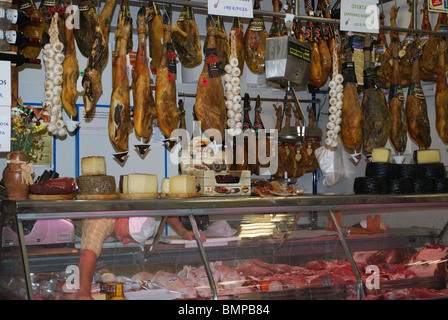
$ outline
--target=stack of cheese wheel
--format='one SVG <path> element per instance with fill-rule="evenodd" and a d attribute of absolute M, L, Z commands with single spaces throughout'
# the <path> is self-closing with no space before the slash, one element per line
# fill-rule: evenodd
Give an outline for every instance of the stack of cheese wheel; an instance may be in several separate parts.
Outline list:
<path fill-rule="evenodd" d="M 226 74 L 224 75 L 225 87 L 225 103 L 227 111 L 227 124 L 229 134 L 234 135 L 239 135 L 242 131 L 242 113 L 241 94 L 240 79 L 241 71 L 238 66 L 239 62 L 238 61 L 236 49 L 236 43 L 235 30 L 231 30 L 230 37 L 231 52 L 229 62 L 225 67 Z"/>
<path fill-rule="evenodd" d="M 65 60 L 65 56 L 63 52 L 64 48 L 63 43 L 59 41 L 58 20 L 58 13 L 56 12 L 53 17 L 48 31 L 50 38 L 49 43 L 44 46 L 43 55 L 45 70 L 45 80 L 44 84 L 45 88 L 45 100 L 44 104 L 45 110 L 45 114 L 51 117 L 49 123 L 46 123 L 48 132 L 61 138 L 67 135 L 62 113 L 62 102 L 61 98 L 63 78 L 62 79 L 63 67 L 63 61 Z"/>
<path fill-rule="evenodd" d="M 158 176 L 154 174 L 148 174 L 134 173 L 136 174 L 120 175 L 120 197 L 125 198 L 154 198 L 158 196 Z"/>
<path fill-rule="evenodd" d="M 113 195 L 117 196 L 115 177 L 113 176 L 106 175 L 106 165 L 105 158 L 101 156 L 93 156 L 91 157 L 85 157 L 81 159 L 81 176 L 78 177 L 76 181 L 78 186 L 78 199 L 87 198 L 81 196 L 96 196 Z"/>
<path fill-rule="evenodd" d="M 332 79 L 329 83 L 329 87 L 330 89 L 329 94 L 330 96 L 329 119 L 327 123 L 327 129 L 325 143 L 327 147 L 335 148 L 338 144 L 339 140 L 340 124 L 342 120 L 343 90 L 343 76 L 338 73 L 338 68 L 337 63 L 338 59 L 333 58 L 333 75 Z M 333 55 L 337 54 L 336 49 Z"/>

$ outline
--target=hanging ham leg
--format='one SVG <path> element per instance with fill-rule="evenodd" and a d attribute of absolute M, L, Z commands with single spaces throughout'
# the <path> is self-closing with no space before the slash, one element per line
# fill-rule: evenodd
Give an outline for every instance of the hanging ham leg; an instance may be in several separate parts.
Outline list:
<path fill-rule="evenodd" d="M 66 41 L 65 54 L 65 58 L 63 64 L 63 78 L 61 99 L 62 101 L 62 105 L 69 115 L 73 117 L 77 116 L 76 101 L 78 92 L 77 91 L 77 82 L 79 74 L 78 60 L 76 56 L 76 48 L 74 36 L 74 28 L 68 28 L 65 26 L 64 28 Z M 71 19 L 72 15 L 70 13 L 66 18 Z"/>
<path fill-rule="evenodd" d="M 250 21 L 245 33 L 244 40 L 245 60 L 246 64 L 251 72 L 257 74 L 263 73 L 265 70 L 266 39 L 269 36 L 265 28 L 263 17 L 259 15 L 255 15 Z M 254 9 L 259 10 L 260 8 L 259 0 L 254 0 Z"/>
<path fill-rule="evenodd" d="M 94 5 L 91 0 L 84 0 L 80 2 L 79 9 L 79 20 L 80 28 L 75 28 L 74 35 L 76 40 L 77 46 L 80 52 L 84 57 L 89 58 L 95 38 L 95 29 L 98 23 L 98 16 Z"/>
<path fill-rule="evenodd" d="M 114 147 L 117 152 L 123 152 L 128 151 L 128 144 L 129 132 L 132 128 L 132 124 L 130 118 L 130 97 L 126 58 L 128 41 L 131 36 L 132 24 L 132 20 L 128 7 L 122 6 L 118 18 L 117 30 L 115 34 L 116 44 L 116 69 L 110 106 L 109 121 L 109 138 Z"/>
<path fill-rule="evenodd" d="M 411 63 L 409 62 L 412 58 L 411 53 L 409 48 L 409 44 L 415 40 L 415 35 L 411 33 L 408 33 L 403 41 L 403 45 L 400 49 L 399 58 L 400 56 L 400 68 L 401 84 L 403 88 L 408 87 L 411 81 L 411 74 L 412 70 Z M 413 7 L 414 5 L 413 0 L 409 0 L 409 11 L 411 14 L 410 22 L 408 28 L 410 30 L 414 28 L 414 13 Z M 396 27 L 396 20 L 398 9 L 393 5 L 391 9 L 391 27 Z M 393 14 L 395 19 L 392 19 Z M 394 12 L 394 8 L 396 8 L 395 13 Z"/>
<path fill-rule="evenodd" d="M 186 67 L 194 67 L 198 65 L 202 62 L 202 54 L 198 28 L 194 17 L 193 8 L 191 7 L 185 6 L 179 17 L 178 21 L 174 24 L 173 28 L 172 39 L 181 64 Z"/>
<path fill-rule="evenodd" d="M 389 135 L 392 123 L 391 115 L 387 105 L 386 99 L 379 86 L 375 68 L 372 67 L 371 62 L 371 49 L 366 49 L 371 47 L 371 35 L 367 33 L 364 43 L 365 48 L 364 55 L 364 62 L 365 67 L 364 72 L 364 94 L 362 104 L 362 109 L 363 113 L 362 120 L 363 142 L 363 150 L 366 154 L 370 154 L 374 148 L 384 147 L 386 145 Z"/>
<path fill-rule="evenodd" d="M 405 109 L 409 135 L 419 147 L 425 149 L 429 148 L 432 142 L 430 131 L 430 124 L 428 114 L 426 101 L 424 93 L 420 83 L 419 72 L 419 60 L 417 59 L 412 62 L 412 74 L 411 83 L 408 90 L 408 96 L 407 94 Z M 418 42 L 414 42 L 410 45 L 412 54 L 416 55 L 418 48 Z"/>
<path fill-rule="evenodd" d="M 103 8 L 99 17 L 99 22 L 96 26 L 94 40 L 88 60 L 87 66 L 84 72 L 82 83 L 84 90 L 83 100 L 87 118 L 93 115 L 95 110 L 96 104 L 102 92 L 102 72 L 107 62 L 108 54 L 108 41 L 111 17 L 115 4 L 115 0 L 106 0 Z"/>
<path fill-rule="evenodd" d="M 436 126 L 438 134 L 444 144 L 448 144 L 448 108 L 447 110 L 448 102 L 448 86 L 446 80 L 446 75 L 445 68 L 446 70 L 445 56 L 444 52 L 446 51 L 447 47 L 446 42 L 442 40 L 439 41 L 438 56 L 438 73 L 436 89 Z"/>
<path fill-rule="evenodd" d="M 393 71 L 391 81 L 389 96 L 389 108 L 392 118 L 392 124 L 389 139 L 397 154 L 403 154 L 406 148 L 407 140 L 407 126 L 404 105 L 404 100 L 405 102 L 403 91 L 401 85 L 401 77 L 399 68 L 400 62 L 398 58 L 399 46 L 399 37 L 397 32 L 391 32 L 391 53 L 394 58 L 393 61 Z"/>
<path fill-rule="evenodd" d="M 41 14 L 37 8 L 33 0 L 25 1 L 19 5 L 19 9 L 24 11 L 28 16 L 33 17 L 37 17 L 43 20 L 39 23 L 35 23 L 25 24 L 24 26 L 20 26 L 19 30 L 23 32 L 24 35 L 33 38 L 37 38 L 41 40 L 45 31 L 45 23 Z M 19 48 L 19 52 L 26 57 L 36 59 L 39 55 L 42 49 L 42 44 L 37 45 L 26 45 L 23 47 Z"/>
<path fill-rule="evenodd" d="M 157 3 L 150 2 L 148 10 L 148 21 L 149 39 L 149 43 L 151 62 L 151 66 L 157 69 L 161 60 L 164 43 L 163 41 L 164 37 L 164 29 L 163 18 L 159 9 Z"/>
<path fill-rule="evenodd" d="M 151 138 L 153 130 L 153 121 L 157 118 L 157 113 L 151 87 L 151 77 L 148 65 L 146 39 L 147 33 L 146 14 L 146 10 L 143 6 L 138 12 L 137 19 L 138 41 L 137 55 L 136 59 L 133 84 L 134 116 L 134 129 L 137 136 L 142 138 L 143 142 L 147 143 Z"/>
<path fill-rule="evenodd" d="M 362 110 L 358 95 L 356 76 L 351 54 L 351 48 L 347 48 L 345 52 L 343 67 L 342 69 L 344 78 L 343 101 L 341 120 L 342 120 L 340 125 L 341 129 L 340 134 L 344 146 L 352 153 L 361 152 L 362 144 Z"/>
<path fill-rule="evenodd" d="M 276 153 L 277 161 L 277 171 L 271 175 L 276 178 L 278 179 L 280 178 L 284 178 L 285 171 L 287 171 L 287 167 L 288 157 L 287 158 L 285 143 L 279 141 L 277 145 L 277 155 Z M 274 105 L 275 110 L 276 114 L 276 125 L 275 129 L 279 132 L 280 132 L 282 126 L 283 116 L 282 110 L 282 106 L 280 106 Z M 272 148 L 271 151 L 272 153 Z"/>
<path fill-rule="evenodd" d="M 420 45 L 423 47 L 421 56 L 419 60 L 420 80 L 424 81 L 433 82 L 437 82 L 437 72 L 436 74 L 438 60 L 435 55 L 436 55 L 436 49 L 438 45 L 439 39 L 437 36 L 433 35 L 430 36 L 426 35 L 422 35 L 419 40 L 420 40 Z M 422 8 L 422 16 L 421 30 L 432 30 L 431 25 L 429 19 L 428 8 L 428 4 L 426 0 L 424 0 Z"/>
<path fill-rule="evenodd" d="M 390 89 L 390 84 L 392 73 L 391 55 L 388 49 L 388 46 L 384 30 L 380 28 L 377 41 L 377 43 L 375 46 L 375 58 L 376 62 L 380 64 L 377 68 L 377 74 L 380 87 L 384 89 Z M 382 11 L 380 14 L 380 25 L 383 26 L 384 24 L 384 15 Z"/>
<path fill-rule="evenodd" d="M 162 54 L 156 76 L 156 86 L 155 99 L 158 123 L 160 128 L 167 138 L 170 138 L 172 131 L 178 128 L 180 113 L 176 103 L 176 83 L 174 75 L 169 70 L 167 53 L 169 55 L 169 47 L 171 43 L 171 37 L 172 33 L 170 24 L 164 24 L 164 45 Z"/>
<path fill-rule="evenodd" d="M 208 68 L 208 62 L 205 63 L 201 74 L 198 81 L 196 100 L 194 108 L 195 115 L 200 122 L 204 131 L 210 129 L 215 129 L 220 132 L 222 141 L 224 141 L 225 133 L 227 110 L 225 106 L 224 90 L 221 76 L 210 76 Z M 215 28 L 209 27 L 207 31 L 208 33 L 208 39 L 207 48 L 216 48 L 215 33 Z"/>

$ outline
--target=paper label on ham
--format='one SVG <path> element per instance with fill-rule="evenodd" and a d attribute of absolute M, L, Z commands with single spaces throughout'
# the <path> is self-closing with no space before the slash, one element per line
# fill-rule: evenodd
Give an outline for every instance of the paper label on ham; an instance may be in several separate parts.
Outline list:
<path fill-rule="evenodd" d="M 411 83 L 409 87 L 408 94 L 408 95 L 412 95 L 421 100 L 424 100 L 425 98 L 423 90 L 420 83 Z"/>
<path fill-rule="evenodd" d="M 403 101 L 405 100 L 403 92 L 401 85 L 397 84 L 391 84 L 390 86 L 389 99 L 396 98 L 397 98 L 401 101 Z"/>
<path fill-rule="evenodd" d="M 174 44 L 171 42 L 169 42 L 166 44 L 167 48 L 167 60 L 168 72 L 174 75 L 175 75 L 177 71 L 176 64 L 176 60 L 177 55 L 175 52 Z"/>
<path fill-rule="evenodd" d="M 218 53 L 217 48 L 205 48 L 205 60 L 207 63 L 208 72 L 209 78 L 221 77 L 221 73 L 218 67 L 218 62 L 222 60 L 218 57 Z"/>

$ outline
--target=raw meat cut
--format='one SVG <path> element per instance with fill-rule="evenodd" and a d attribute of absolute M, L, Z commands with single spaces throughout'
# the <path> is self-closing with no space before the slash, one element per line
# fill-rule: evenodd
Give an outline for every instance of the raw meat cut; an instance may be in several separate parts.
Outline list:
<path fill-rule="evenodd" d="M 153 131 L 153 122 L 157 117 L 157 113 L 151 87 L 151 77 L 148 65 L 146 39 L 147 33 L 146 14 L 146 10 L 143 6 L 138 12 L 137 17 L 138 43 L 137 54 L 135 66 L 133 85 L 133 99 L 134 103 L 133 112 L 135 134 L 142 139 L 144 143 L 150 141 Z"/>
<path fill-rule="evenodd" d="M 186 67 L 194 67 L 198 65 L 202 62 L 202 54 L 198 28 L 194 17 L 193 8 L 188 6 L 185 6 L 179 17 L 178 21 L 174 25 L 172 31 L 172 39 L 181 64 Z"/>
<path fill-rule="evenodd" d="M 63 64 L 63 71 L 62 78 L 63 78 L 61 99 L 62 101 L 62 105 L 69 115 L 73 117 L 77 116 L 76 102 L 78 93 L 77 90 L 77 83 L 79 75 L 79 71 L 78 60 L 76 56 L 76 49 L 74 35 L 74 28 L 67 28 L 65 25 L 64 29 L 66 41 L 65 54 L 65 58 Z M 69 20 L 72 16 L 72 13 L 65 18 Z"/>
<path fill-rule="evenodd" d="M 434 245 L 426 244 L 422 249 L 413 256 L 409 263 L 408 269 L 413 272 L 419 277 L 440 276 L 446 276 L 447 272 L 447 266 L 446 262 L 448 257 L 448 246 L 438 245 Z"/>
<path fill-rule="evenodd" d="M 162 271 L 158 271 L 154 276 L 151 281 L 159 285 L 160 285 L 169 290 L 175 291 L 179 291 L 183 290 L 186 286 L 186 283 L 177 275 L 173 273 Z"/>
<path fill-rule="evenodd" d="M 127 4 L 127 0 L 124 0 L 122 4 L 118 19 L 117 30 L 115 34 L 116 44 L 116 69 L 110 105 L 109 119 L 108 126 L 110 140 L 114 148 L 118 152 L 123 152 L 128 151 L 128 147 L 129 133 L 132 128 L 132 123 L 130 117 L 130 94 L 129 81 L 127 73 L 127 68 L 126 57 L 128 50 L 127 46 L 130 36 L 131 38 L 132 20 Z"/>
<path fill-rule="evenodd" d="M 375 69 L 371 65 L 371 51 L 365 48 L 371 48 L 371 37 L 368 33 L 365 38 L 364 65 L 364 94 L 362 102 L 362 108 L 363 114 L 362 121 L 363 143 L 363 150 L 366 154 L 370 154 L 374 148 L 384 147 L 386 145 L 389 135 L 392 123 L 391 115 L 384 95 L 379 87 Z"/>

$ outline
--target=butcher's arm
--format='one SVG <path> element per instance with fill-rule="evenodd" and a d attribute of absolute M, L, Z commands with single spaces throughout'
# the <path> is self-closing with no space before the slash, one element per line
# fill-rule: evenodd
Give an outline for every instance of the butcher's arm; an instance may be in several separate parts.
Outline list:
<path fill-rule="evenodd" d="M 167 222 L 176 232 L 179 235 L 184 239 L 189 240 L 195 240 L 194 233 L 195 232 L 187 230 L 181 223 L 178 216 L 171 216 L 171 217 L 167 217 Z M 201 232 L 200 235 L 202 242 L 206 242 L 206 237 Z"/>
<path fill-rule="evenodd" d="M 77 299 L 82 300 L 92 300 L 91 293 L 91 284 L 93 277 L 95 269 L 97 257 L 95 253 L 91 250 L 87 249 L 83 249 L 81 252 L 78 268 L 79 268 L 79 289 L 77 295 Z"/>

